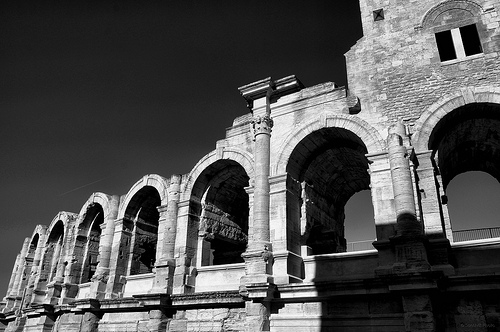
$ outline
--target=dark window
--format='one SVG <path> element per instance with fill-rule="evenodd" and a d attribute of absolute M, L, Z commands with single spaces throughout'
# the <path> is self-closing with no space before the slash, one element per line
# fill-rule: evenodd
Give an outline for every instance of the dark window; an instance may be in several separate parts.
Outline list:
<path fill-rule="evenodd" d="M 436 33 L 435 36 L 439 54 L 441 61 L 447 61 L 455 59 L 462 59 L 469 56 L 482 53 L 482 49 L 480 40 L 477 29 L 475 24 L 473 24 Z"/>
<path fill-rule="evenodd" d="M 457 58 L 452 37 L 451 30 L 447 30 L 442 32 L 436 33 L 436 40 L 441 61 L 446 61 L 450 60 L 455 59 Z"/>
<path fill-rule="evenodd" d="M 482 53 L 482 49 L 478 33 L 475 24 L 470 25 L 459 28 L 466 56 Z"/>

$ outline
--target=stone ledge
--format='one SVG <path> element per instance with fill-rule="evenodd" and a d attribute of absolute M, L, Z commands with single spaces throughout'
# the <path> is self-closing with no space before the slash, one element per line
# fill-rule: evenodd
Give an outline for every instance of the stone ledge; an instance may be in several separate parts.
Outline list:
<path fill-rule="evenodd" d="M 243 305 L 244 301 L 240 295 L 238 291 L 225 291 L 221 292 L 205 292 L 201 293 L 181 294 L 174 294 L 170 296 L 171 302 L 173 308 L 190 306 L 192 307 L 209 306 L 214 306 L 221 305 L 225 306 L 230 305 Z"/>

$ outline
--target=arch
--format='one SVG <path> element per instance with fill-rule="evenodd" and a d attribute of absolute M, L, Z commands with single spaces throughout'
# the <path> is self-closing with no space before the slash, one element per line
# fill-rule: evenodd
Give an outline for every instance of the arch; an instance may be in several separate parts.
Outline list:
<path fill-rule="evenodd" d="M 159 214 L 158 207 L 167 204 L 168 198 L 168 181 L 164 178 L 158 175 L 152 174 L 145 176 L 140 180 L 129 190 L 120 206 L 118 214 L 118 218 L 123 219 L 123 227 L 132 231 L 123 233 L 122 232 L 121 245 L 122 258 L 125 265 L 123 268 L 125 273 L 129 275 L 134 275 L 152 272 L 153 267 L 156 260 L 156 256 L 158 241 Z"/>
<path fill-rule="evenodd" d="M 99 252 L 99 246 L 101 238 L 101 226 L 105 223 L 103 207 L 98 203 L 93 202 L 86 205 L 86 209 L 85 212 L 81 213 L 77 227 L 77 235 L 75 239 L 75 243 L 72 249 L 72 255 L 81 258 L 71 265 L 72 272 L 71 274 L 73 283 L 82 283 L 90 281 L 96 271 L 97 267 Z"/>
<path fill-rule="evenodd" d="M 72 222 L 73 223 L 76 219 L 77 221 L 78 215 L 75 213 L 74 213 L 62 211 L 55 216 L 49 225 L 47 229 L 47 233 L 49 236 L 53 229 L 53 228 L 57 223 L 59 220 L 63 225 L 64 231 L 66 232 Z"/>
<path fill-rule="evenodd" d="M 43 251 L 43 256 L 41 260 L 40 273 L 38 277 L 37 288 L 45 292 L 47 284 L 52 281 L 58 274 L 62 277 L 63 273 L 61 273 L 63 267 L 62 262 L 65 256 L 64 252 L 67 233 L 69 223 L 75 219 L 77 215 L 64 212 L 60 212 L 51 223 L 47 231 L 47 235 Z"/>
<path fill-rule="evenodd" d="M 243 150 L 232 147 L 224 147 L 213 151 L 204 156 L 200 160 L 193 168 L 189 174 L 186 182 L 181 192 L 182 192 L 181 200 L 189 200 L 195 183 L 202 172 L 217 161 L 220 160 L 232 160 L 241 165 L 251 180 L 254 176 L 254 161 L 251 154 Z"/>
<path fill-rule="evenodd" d="M 359 137 L 363 142 L 367 149 L 368 153 L 382 152 L 386 149 L 385 141 L 376 129 L 363 120 L 357 117 L 334 114 L 326 114 L 319 120 L 312 120 L 293 130 L 293 132 L 287 136 L 283 143 L 278 149 L 278 156 L 276 164 L 272 171 L 274 171 L 273 175 L 284 174 L 291 154 L 295 147 L 309 134 L 320 129 L 334 127 L 346 129 Z"/>
<path fill-rule="evenodd" d="M 368 160 L 366 156 L 368 150 L 362 139 L 345 125 L 341 126 L 338 120 L 329 122 L 338 126 L 325 126 L 308 133 L 296 144 L 288 159 L 285 171 L 287 175 L 287 228 L 300 230 L 300 245 L 309 247 L 313 254 L 321 254 L 347 251 L 344 225 L 345 217 L 345 204 L 357 192 L 370 189 L 370 176 L 368 172 Z M 293 244 L 289 243 L 289 247 L 294 249 Z"/>
<path fill-rule="evenodd" d="M 83 221 L 81 218 L 86 212 L 88 209 L 89 205 L 95 204 L 99 204 L 102 208 L 104 212 L 104 220 L 111 219 L 117 219 L 117 210 L 113 203 L 112 196 L 106 194 L 101 192 L 95 192 L 89 197 L 82 207 L 79 213 L 80 219 L 79 224 Z"/>
<path fill-rule="evenodd" d="M 192 229 L 188 231 L 187 246 L 197 249 L 197 266 L 238 263 L 242 262 L 241 255 L 246 248 L 248 237 L 249 207 L 249 197 L 245 189 L 249 184 L 249 178 L 244 167 L 232 159 L 221 159 L 211 155 L 200 164 L 206 168 L 196 167 L 196 177 L 191 178 L 193 182 L 189 187 L 189 220 L 188 225 Z M 214 161 L 208 165 L 207 161 Z"/>
<path fill-rule="evenodd" d="M 153 174 L 149 174 L 144 176 L 141 180 L 137 181 L 128 192 L 120 205 L 117 218 L 120 219 L 125 218 L 126 210 L 129 205 L 130 205 L 131 201 L 138 192 L 145 187 L 148 186 L 156 189 L 160 198 L 161 203 L 160 205 L 166 204 L 168 200 L 168 181 L 163 177 L 159 175 Z"/>
<path fill-rule="evenodd" d="M 437 101 L 424 112 L 415 123 L 415 131 L 412 137 L 412 143 L 417 153 L 429 150 L 429 143 L 431 135 L 438 122 L 451 112 L 456 109 L 467 104 L 478 103 L 489 103 L 500 104 L 500 88 L 486 87 L 469 87 L 444 96 Z"/>
<path fill-rule="evenodd" d="M 42 245 L 42 242 L 47 232 L 47 226 L 43 225 L 37 225 L 33 231 L 31 236 L 30 239 L 30 243 L 32 243 L 34 239 L 34 237 L 38 235 L 39 239 L 38 244 L 38 246 Z"/>
<path fill-rule="evenodd" d="M 469 12 L 473 16 L 478 16 L 483 10 L 479 4 L 474 1 L 468 0 L 446 0 L 433 7 L 426 12 L 422 18 L 420 25 L 420 27 L 426 28 L 430 27 L 434 25 L 436 20 L 442 13 L 455 9 L 461 10 Z"/>

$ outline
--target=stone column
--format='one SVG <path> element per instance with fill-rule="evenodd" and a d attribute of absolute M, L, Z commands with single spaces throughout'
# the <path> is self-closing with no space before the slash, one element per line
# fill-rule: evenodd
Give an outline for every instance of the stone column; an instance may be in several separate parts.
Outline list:
<path fill-rule="evenodd" d="M 273 121 L 270 116 L 270 99 L 272 92 L 272 82 L 268 82 L 266 89 L 266 101 L 264 114 L 258 114 L 254 109 L 254 117 L 252 121 L 255 142 L 254 149 L 254 179 L 253 212 L 253 221 L 249 228 L 249 239 L 246 252 L 241 255 L 245 261 L 245 270 L 246 274 L 241 280 L 240 293 L 253 301 L 246 303 L 246 325 L 247 331 L 269 331 L 269 301 L 274 295 L 274 280 L 272 274 L 273 258 L 269 224 L 270 218 L 270 185 L 269 181 L 270 169 L 270 144 Z"/>
<path fill-rule="evenodd" d="M 259 283 L 273 283 L 272 274 L 272 246 L 270 242 L 269 213 L 270 194 L 269 175 L 270 153 L 270 135 L 273 122 L 269 115 L 265 114 L 264 116 L 256 116 L 253 121 L 255 141 L 255 149 L 254 153 L 255 165 L 254 193 L 253 202 L 253 222 L 249 229 L 249 239 L 246 253 L 242 255 L 246 263 L 246 276 L 244 282 Z"/>
<path fill-rule="evenodd" d="M 394 198 L 394 202 L 397 224 L 397 231 L 398 235 L 420 235 L 422 232 L 421 224 L 417 221 L 416 214 L 415 199 L 413 193 L 413 187 L 407 149 L 403 143 L 403 137 L 406 136 L 403 124 L 396 124 L 389 129 L 388 145 L 389 155 L 389 161 L 392 179 Z"/>
<path fill-rule="evenodd" d="M 168 202 L 166 206 L 159 207 L 160 219 L 158 230 L 158 240 L 156 256 L 155 271 L 155 279 L 151 293 L 172 293 L 172 288 L 173 278 L 175 267 L 175 261 L 174 257 L 175 251 L 175 245 L 177 226 L 178 206 L 179 200 L 181 175 L 172 175 L 168 191 Z"/>
<path fill-rule="evenodd" d="M 392 268 L 392 273 L 401 273 L 422 271 L 426 271 L 430 269 L 427 259 L 427 254 L 424 245 L 424 238 L 422 225 L 417 219 L 412 177 L 411 175 L 408 150 L 404 145 L 405 129 L 403 125 L 399 123 L 389 128 L 388 145 L 389 159 L 394 195 L 394 204 L 396 215 L 396 235 L 390 239 L 391 245 L 395 248 L 396 260 Z"/>

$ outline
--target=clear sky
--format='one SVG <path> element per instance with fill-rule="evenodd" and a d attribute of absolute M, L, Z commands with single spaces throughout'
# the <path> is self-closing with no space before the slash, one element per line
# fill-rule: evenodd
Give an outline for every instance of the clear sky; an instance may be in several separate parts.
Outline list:
<path fill-rule="evenodd" d="M 111 194 L 126 194 L 132 185 L 144 175 L 154 173 L 166 176 L 188 173 L 200 158 L 214 149 L 216 141 L 223 138 L 233 119 L 248 112 L 245 101 L 239 94 L 238 87 L 270 76 L 276 79 L 295 74 L 307 87 L 330 80 L 345 86 L 345 63 L 343 55 L 361 36 L 358 1 L 305 0 L 301 1 L 237 1 L 233 0 L 201 1 L 14 1 L 0 4 L 0 138 L 2 156 L 0 166 L 0 205 L 2 213 L 0 240 L 0 297 L 4 296 L 15 258 L 25 237 L 29 237 L 37 224 L 49 224 L 59 211 L 77 212 L 95 190 Z"/>
<path fill-rule="evenodd" d="M 346 83 L 344 54 L 361 36 L 358 4 L 356 0 L 342 1 L 323 0 L 251 1 L 226 0 L 208 1 L 113 1 L 15 1 L 0 5 L 0 143 L 2 155 L 0 166 L 0 205 L 2 214 L 0 238 L 0 298 L 4 296 L 15 258 L 25 237 L 30 237 L 36 224 L 49 224 L 59 211 L 78 212 L 91 194 L 98 191 L 110 194 L 126 194 L 132 185 L 144 175 L 154 173 L 166 176 L 188 173 L 201 157 L 215 148 L 215 141 L 223 138 L 233 119 L 248 112 L 245 102 L 239 94 L 238 87 L 269 76 L 275 79 L 295 74 L 307 87 L 330 80 L 342 85 Z"/>

